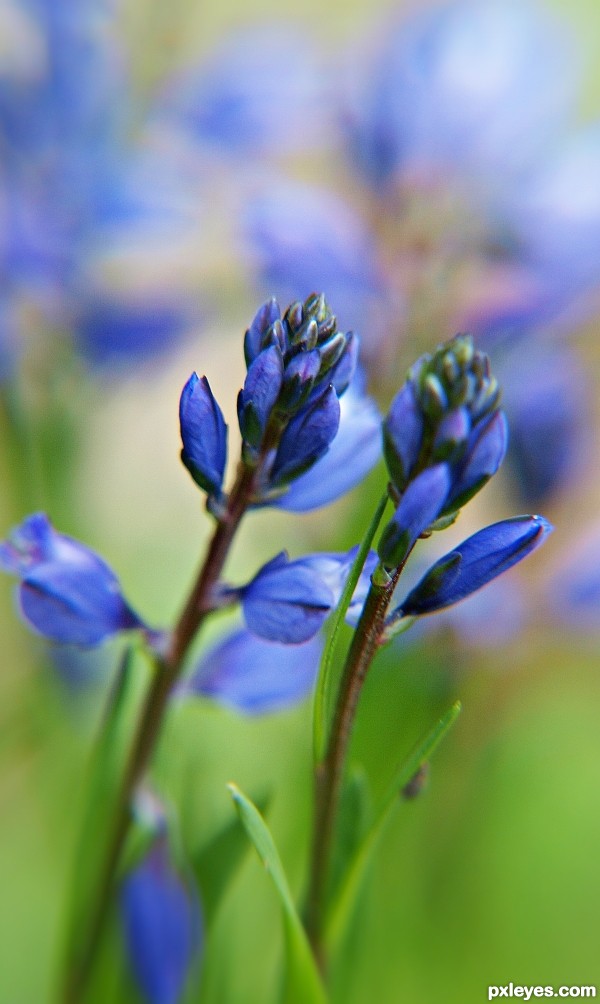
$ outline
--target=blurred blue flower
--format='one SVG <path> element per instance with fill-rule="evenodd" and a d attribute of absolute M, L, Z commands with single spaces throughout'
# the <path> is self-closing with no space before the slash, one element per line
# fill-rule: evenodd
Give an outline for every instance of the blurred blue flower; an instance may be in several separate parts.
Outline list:
<path fill-rule="evenodd" d="M 580 632 L 596 635 L 600 632 L 600 523 L 597 519 L 590 525 L 586 524 L 584 531 L 569 541 L 568 551 L 562 554 L 551 570 L 544 585 L 546 603 L 553 619 L 559 620 L 562 626 L 576 634 Z"/>
<path fill-rule="evenodd" d="M 54 641 L 85 646 L 97 645 L 106 638 L 121 631 L 146 627 L 123 597 L 116 576 L 100 557 L 84 545 L 56 531 L 42 512 L 29 517 L 13 531 L 8 539 L 0 544 L 0 569 L 20 577 L 21 581 L 18 591 L 19 604 L 24 618 L 37 632 Z"/>
<path fill-rule="evenodd" d="M 286 180 L 268 178 L 264 185 L 250 192 L 245 205 L 242 236 L 251 265 L 260 278 L 261 285 L 274 291 L 286 301 L 296 295 L 306 296 L 314 289 L 327 289 L 330 302 L 336 304 L 340 325 L 353 328 L 372 337 L 372 329 L 378 327 L 377 318 L 383 313 L 382 303 L 388 296 L 383 269 L 378 257 L 376 242 L 358 213 L 339 196 L 320 188 Z"/>
<path fill-rule="evenodd" d="M 566 43 L 564 28 L 536 3 L 519 0 L 458 0 L 418 10 L 388 27 L 382 44 L 362 73 L 353 59 L 354 94 L 349 114 L 349 128 L 353 151 L 353 163 L 361 167 L 368 180 L 378 185 L 403 172 L 416 178 L 445 177 L 455 170 L 463 185 L 485 183 L 490 189 L 511 181 L 546 151 L 566 121 L 574 96 L 574 61 Z"/>
<path fill-rule="evenodd" d="M 74 6 L 64 1 L 29 0 L 14 14 L 4 7 L 0 15 L 0 30 L 17 31 L 21 56 L 0 68 L 0 142 L 3 154 L 0 170 L 0 218 L 3 234 L 0 250 L 4 310 L 13 308 L 20 325 L 31 338 L 38 329 L 72 333 L 80 346 L 95 363 L 162 350 L 187 327 L 197 311 L 178 277 L 183 249 L 188 252 L 197 217 L 183 194 L 185 183 L 174 153 L 166 156 L 140 136 L 133 141 L 129 135 L 134 115 L 123 57 L 117 40 L 113 4 L 99 0 Z"/>
<path fill-rule="evenodd" d="M 202 934 L 200 909 L 196 895 L 177 873 L 171 863 L 167 835 L 160 834 L 143 860 L 124 880 L 121 892 L 121 910 L 128 958 L 138 986 L 148 1004 L 177 1004 L 182 998 L 190 968 L 199 951 Z"/>
<path fill-rule="evenodd" d="M 590 454 L 592 431 L 589 380 L 576 354 L 566 346 L 556 347 L 532 339 L 532 345 L 519 345 L 504 355 L 497 370 L 503 377 L 503 400 L 510 428 L 510 466 L 519 496 L 527 505 L 536 507 L 564 487 L 572 485 L 582 471 Z"/>
<path fill-rule="evenodd" d="M 304 643 L 290 645 L 266 640 L 242 628 L 233 631 L 202 656 L 192 676 L 184 682 L 179 692 L 183 696 L 203 695 L 247 714 L 256 715 L 274 712 L 300 701 L 310 692 L 315 680 L 323 646 L 322 634 L 318 633 Z"/>
<path fill-rule="evenodd" d="M 482 529 L 435 563 L 402 603 L 392 616 L 395 620 L 399 616 L 417 616 L 434 612 L 456 603 L 475 592 L 528 555 L 541 545 L 553 527 L 541 516 L 523 516 L 505 520 Z"/>
<path fill-rule="evenodd" d="M 236 31 L 215 47 L 204 65 L 180 74 L 172 81 L 163 99 L 163 109 L 170 120 L 179 120 L 188 134 L 228 156 L 249 158 L 268 153 L 278 154 L 302 150 L 308 139 L 312 147 L 328 144 L 333 126 L 327 69 L 312 38 L 300 26 L 265 22 Z"/>

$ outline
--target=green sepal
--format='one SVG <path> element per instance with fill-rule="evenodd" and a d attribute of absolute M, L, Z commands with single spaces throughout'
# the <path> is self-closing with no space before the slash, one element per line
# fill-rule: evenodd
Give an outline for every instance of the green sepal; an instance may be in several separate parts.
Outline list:
<path fill-rule="evenodd" d="M 286 951 L 286 960 L 281 999 L 281 1004 L 327 1004 L 327 997 L 303 926 L 295 906 L 279 854 L 270 831 L 258 810 L 234 783 L 230 783 L 228 787 L 243 826 L 261 861 L 271 878 L 279 899 L 283 914 Z"/>

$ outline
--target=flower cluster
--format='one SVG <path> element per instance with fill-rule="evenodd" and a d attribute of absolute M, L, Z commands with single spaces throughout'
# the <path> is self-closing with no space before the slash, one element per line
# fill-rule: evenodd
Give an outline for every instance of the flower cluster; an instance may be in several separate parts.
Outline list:
<path fill-rule="evenodd" d="M 491 374 L 489 359 L 482 353 L 475 350 L 470 336 L 459 335 L 430 356 L 423 356 L 410 371 L 406 383 L 394 399 L 384 425 L 384 444 L 386 461 L 399 503 L 396 513 L 383 534 L 379 548 L 380 558 L 391 567 L 398 566 L 421 534 L 443 517 L 443 526 L 453 520 L 460 507 L 472 498 L 498 469 L 505 455 L 507 439 L 506 419 L 498 407 L 499 391 L 497 381 Z"/>

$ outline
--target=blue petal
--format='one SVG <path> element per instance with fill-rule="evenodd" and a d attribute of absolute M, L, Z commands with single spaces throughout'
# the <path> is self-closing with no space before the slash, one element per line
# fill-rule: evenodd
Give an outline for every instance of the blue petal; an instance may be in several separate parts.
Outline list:
<path fill-rule="evenodd" d="M 327 453 L 306 472 L 293 481 L 286 493 L 272 504 L 287 511 L 305 512 L 328 504 L 344 494 L 362 481 L 381 457 L 381 415 L 372 399 L 356 392 L 351 387 L 340 402 L 340 427 Z"/>
<path fill-rule="evenodd" d="M 200 935 L 199 910 L 190 893 L 170 864 L 166 839 L 160 838 L 144 860 L 122 883 L 121 905 L 128 956 L 138 985 L 148 1004 L 177 1004 L 182 998 L 190 966 L 199 948 Z"/>
<path fill-rule="evenodd" d="M 199 378 L 194 372 L 182 391 L 180 402 L 180 426 L 183 445 L 182 460 L 199 486 L 209 493 L 220 493 L 223 480 L 227 456 L 227 427 L 220 408 L 213 395 L 206 377 Z"/>
<path fill-rule="evenodd" d="M 386 566 L 393 568 L 398 567 L 406 557 L 417 539 L 439 517 L 450 488 L 450 471 L 447 464 L 438 464 L 425 470 L 410 482 L 403 495 L 395 515 L 384 529 L 378 548 L 379 556 Z"/>
<path fill-rule="evenodd" d="M 311 691 L 317 672 L 323 645 L 322 635 L 318 633 L 304 643 L 292 645 L 265 640 L 244 629 L 238 629 L 221 641 L 203 657 L 190 680 L 184 685 L 183 693 L 204 695 L 248 714 L 258 715 L 277 711 L 302 700 Z"/>
<path fill-rule="evenodd" d="M 406 485 L 411 472 L 418 458 L 423 438 L 423 417 L 412 383 L 409 381 L 402 387 L 393 400 L 388 414 L 384 422 L 384 451 L 391 479 L 401 492 Z"/>
<path fill-rule="evenodd" d="M 276 487 L 284 484 L 305 471 L 322 456 L 326 453 L 338 430 L 340 417 L 340 406 L 334 388 L 330 386 L 317 401 L 303 410 L 289 422 L 282 436 L 275 458 L 270 478 L 271 486 Z"/>
<path fill-rule="evenodd" d="M 318 573 L 306 566 L 302 559 L 284 564 L 277 558 L 275 562 L 269 562 L 241 592 L 241 601 L 246 624 L 252 632 L 265 639 L 290 644 L 296 644 L 308 640 L 318 631 L 334 604 L 334 594 Z"/>
<path fill-rule="evenodd" d="M 431 613 L 457 602 L 474 592 L 527 556 L 541 544 L 552 529 L 551 525 L 541 516 L 523 516 L 499 522 L 485 528 L 463 542 L 458 548 L 441 558 L 430 569 L 401 605 L 402 613 L 407 616 Z"/>
<path fill-rule="evenodd" d="M 307 567 L 315 571 L 331 590 L 334 598 L 334 606 L 338 604 L 349 573 L 359 550 L 357 545 L 345 553 L 329 553 L 325 552 L 304 556 L 300 561 Z M 356 624 L 361 613 L 370 586 L 371 576 L 378 562 L 377 553 L 369 551 L 346 614 L 346 622 L 352 625 Z"/>

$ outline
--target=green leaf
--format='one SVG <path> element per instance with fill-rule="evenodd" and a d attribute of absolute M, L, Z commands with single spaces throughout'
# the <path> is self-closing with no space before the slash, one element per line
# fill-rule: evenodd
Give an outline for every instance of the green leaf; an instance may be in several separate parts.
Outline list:
<path fill-rule="evenodd" d="M 387 491 L 381 499 L 363 539 L 347 580 L 338 604 L 329 622 L 329 630 L 321 661 L 316 687 L 313 712 L 313 744 L 315 765 L 320 763 L 324 757 L 328 736 L 328 729 L 331 716 L 332 693 L 334 689 L 333 657 L 338 636 L 372 543 L 388 501 Z"/>
<path fill-rule="evenodd" d="M 372 821 L 372 807 L 368 779 L 364 769 L 360 764 L 352 767 L 342 789 L 336 829 L 336 834 L 329 899 L 335 897 L 335 892 L 341 883 Z"/>
<path fill-rule="evenodd" d="M 457 701 L 413 749 L 397 770 L 387 792 L 374 816 L 374 821 L 359 846 L 332 903 L 327 920 L 326 939 L 331 949 L 339 944 L 352 917 L 355 903 L 360 892 L 363 877 L 380 835 L 395 806 L 399 804 L 401 792 L 430 759 L 439 744 L 453 725 L 461 711 L 461 703 Z"/>
<path fill-rule="evenodd" d="M 203 913 L 206 921 L 209 926 L 223 899 L 227 888 L 244 859 L 249 847 L 248 841 L 236 818 L 232 818 L 217 833 L 192 856 L 192 866 L 201 891 Z M 263 814 L 271 800 L 266 794 L 254 800 Z"/>
<path fill-rule="evenodd" d="M 135 664 L 135 648 L 131 644 L 124 652 L 107 704 L 91 759 L 85 787 L 85 798 L 67 903 L 65 948 L 67 960 L 77 956 L 79 942 L 87 928 L 90 901 L 94 898 L 101 866 L 106 850 L 104 837 L 118 797 L 124 762 L 127 754 L 144 681 L 144 673 L 138 674 Z"/>
<path fill-rule="evenodd" d="M 229 783 L 228 788 L 234 801 L 238 814 L 247 834 L 275 887 L 283 912 L 286 948 L 287 955 L 282 1000 L 283 1004 L 327 1004 L 327 997 L 301 921 L 298 915 L 278 852 L 268 827 L 258 810 L 234 783 Z"/>

